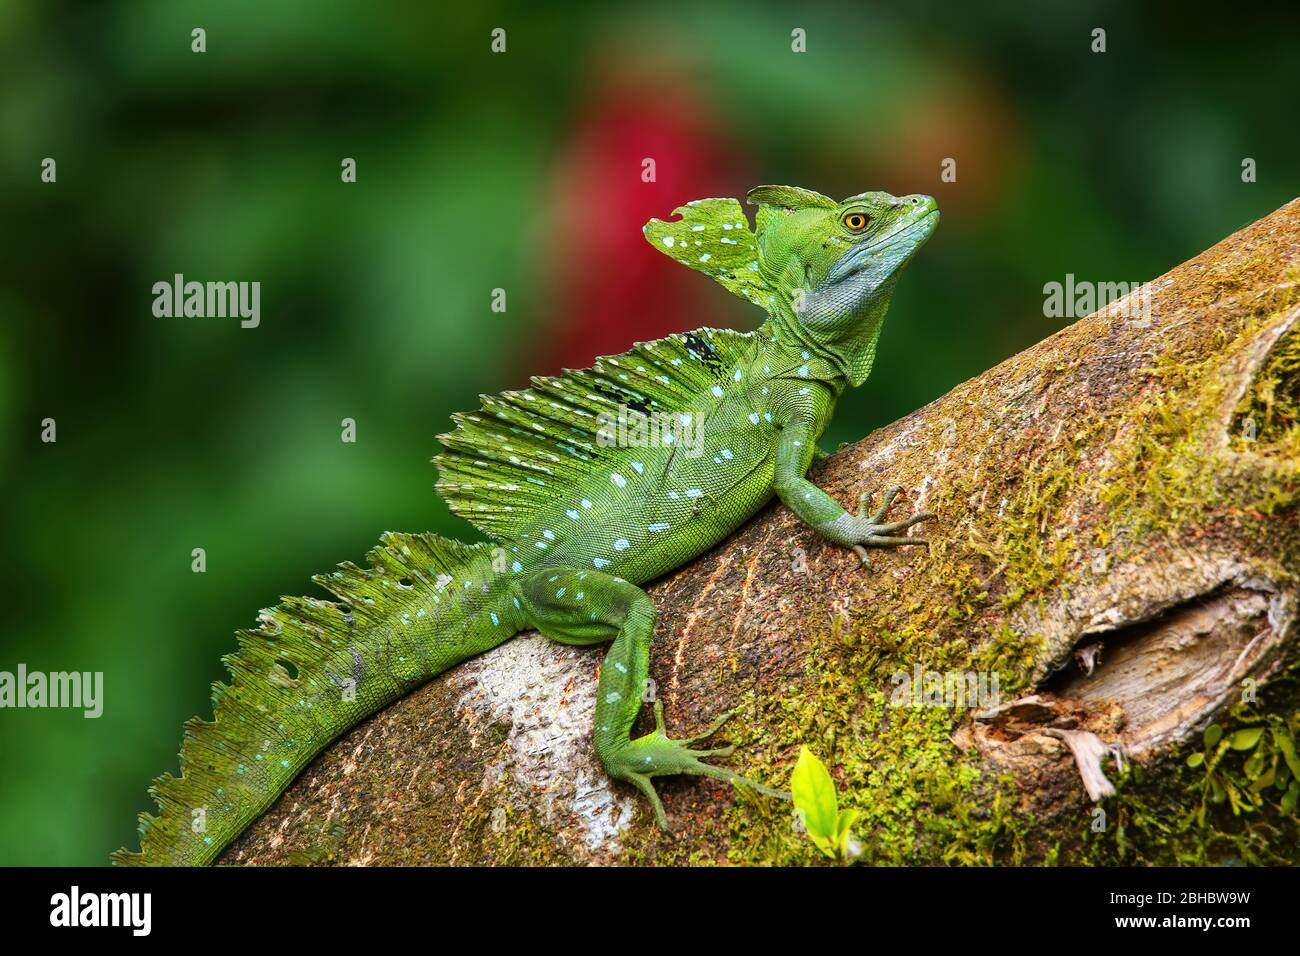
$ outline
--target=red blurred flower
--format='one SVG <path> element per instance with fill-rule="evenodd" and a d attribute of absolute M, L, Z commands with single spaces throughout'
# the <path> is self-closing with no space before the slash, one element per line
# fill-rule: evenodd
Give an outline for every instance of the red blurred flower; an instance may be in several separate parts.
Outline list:
<path fill-rule="evenodd" d="M 650 248 L 640 228 L 652 217 L 668 218 L 673 209 L 691 199 L 743 194 L 745 180 L 721 120 L 705 103 L 677 67 L 619 64 L 611 69 L 612 75 L 594 77 L 582 87 L 600 92 L 580 109 L 573 137 L 560 154 L 552 184 L 546 248 L 550 296 L 544 335 L 547 348 L 542 366 L 548 371 L 589 366 L 596 356 L 624 351 L 634 342 L 724 321 L 716 308 L 719 292 L 706 280 Z M 645 160 L 654 162 L 654 182 L 642 180 Z"/>

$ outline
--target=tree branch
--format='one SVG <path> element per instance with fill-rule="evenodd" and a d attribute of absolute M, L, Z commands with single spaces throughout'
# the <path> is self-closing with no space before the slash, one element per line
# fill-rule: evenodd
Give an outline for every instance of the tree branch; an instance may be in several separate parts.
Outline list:
<path fill-rule="evenodd" d="M 697 734 L 727 707 L 738 711 L 718 737 L 738 744 L 729 766 L 783 788 L 802 742 L 832 767 L 843 805 L 863 811 L 857 828 L 867 862 L 1297 860 L 1294 807 L 1287 809 L 1286 741 L 1298 728 L 1295 672 L 1300 480 L 1300 199 L 1148 284 L 1149 314 L 1131 314 L 1144 292 L 1113 303 L 814 467 L 813 479 L 850 508 L 864 489 L 906 488 L 892 515 L 932 509 L 931 548 L 872 552 L 869 572 L 851 551 L 826 546 L 783 507 L 772 505 L 727 542 L 649 589 L 660 611 L 651 667 L 674 736 Z M 271 810 L 224 854 L 223 863 L 811 862 L 820 859 L 792 824 L 790 805 L 699 778 L 658 781 L 675 834 L 663 835 L 634 791 L 605 777 L 589 744 L 600 649 L 569 648 L 528 634 L 442 676 L 356 729 L 319 757 Z M 1229 733 L 1187 766 L 1212 721 Z M 1235 728 L 1265 727 L 1253 749 L 1236 750 Z M 954 701 L 957 678 L 979 698 Z"/>

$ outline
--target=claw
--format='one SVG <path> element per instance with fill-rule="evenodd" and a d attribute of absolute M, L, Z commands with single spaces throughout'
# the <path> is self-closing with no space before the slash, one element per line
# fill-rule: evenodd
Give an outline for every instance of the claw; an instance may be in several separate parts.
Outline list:
<path fill-rule="evenodd" d="M 867 519 L 872 524 L 878 524 L 880 520 L 884 517 L 895 500 L 902 490 L 901 486 L 895 485 L 887 489 L 885 493 L 885 497 L 882 504 L 873 515 Z M 866 509 L 860 509 L 860 516 L 867 517 L 862 512 Z"/>
<path fill-rule="evenodd" d="M 922 512 L 907 518 L 885 524 L 877 524 L 874 520 L 872 523 L 876 531 L 888 534 L 896 531 L 905 529 L 923 521 L 931 519 L 935 517 L 934 512 Z"/>
<path fill-rule="evenodd" d="M 734 753 L 736 748 L 734 744 L 730 744 L 720 748 L 716 748 L 703 751 L 695 751 L 694 753 L 700 757 L 725 756 L 729 756 Z"/>
<path fill-rule="evenodd" d="M 666 732 L 662 700 L 656 699 L 653 703 L 653 714 L 656 727 L 656 732 L 666 737 Z"/>
<path fill-rule="evenodd" d="M 749 779 L 728 769 L 699 762 L 693 767 L 682 772 L 689 774 L 706 776 L 730 782 L 738 786 L 747 787 L 763 795 L 790 801 L 791 797 L 788 792 L 770 788 Z"/>
<path fill-rule="evenodd" d="M 664 832 L 671 832 L 663 806 L 648 775 L 630 774 L 623 778 L 633 784 L 650 802 L 658 825 Z"/>
<path fill-rule="evenodd" d="M 879 546 L 924 545 L 928 546 L 928 539 L 912 537 L 900 537 L 881 535 L 869 535 L 865 543 Z"/>
<path fill-rule="evenodd" d="M 689 746 L 704 741 L 714 734 L 732 717 L 735 712 L 734 710 L 730 710 L 720 715 L 704 732 L 695 736 L 679 741 L 684 745 Z M 662 724 L 660 724 L 660 730 L 662 731 Z"/>

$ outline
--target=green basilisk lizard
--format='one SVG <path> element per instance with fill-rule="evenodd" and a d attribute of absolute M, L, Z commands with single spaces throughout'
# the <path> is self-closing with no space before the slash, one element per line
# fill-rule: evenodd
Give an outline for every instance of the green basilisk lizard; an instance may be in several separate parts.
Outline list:
<path fill-rule="evenodd" d="M 238 632 L 238 651 L 224 658 L 232 680 L 213 685 L 214 721 L 188 721 L 180 753 L 181 776 L 162 775 L 151 788 L 160 812 L 140 817 L 141 852 L 115 852 L 119 864 L 206 864 L 269 806 L 316 754 L 350 728 L 428 679 L 531 628 L 566 644 L 611 643 L 600 671 L 594 717 L 594 747 L 609 774 L 642 791 L 662 827 L 667 821 L 651 778 L 671 774 L 705 775 L 771 791 L 705 759 L 730 751 L 695 748 L 706 736 L 677 740 L 666 735 L 660 703 L 655 703 L 656 730 L 633 739 L 629 734 L 641 707 L 656 608 L 639 585 L 677 568 L 723 540 L 775 495 L 831 543 L 855 549 L 865 562 L 867 547 L 925 543 L 898 533 L 932 514 L 884 520 L 897 488 L 868 516 L 866 494 L 852 513 L 804 477 L 840 392 L 866 380 L 899 272 L 932 233 L 940 216 L 933 198 L 868 192 L 838 202 L 802 188 L 762 185 L 746 197 L 759 208 L 752 231 L 736 199 L 703 199 L 678 208 L 672 221 L 650 220 L 643 232 L 654 247 L 766 310 L 769 319 L 753 334 L 707 328 L 642 344 L 587 369 L 533 379 L 530 388 L 483 397 L 481 412 L 454 416 L 455 430 L 441 438 L 439 493 L 493 541 L 472 546 L 430 534 L 386 533 L 363 567 L 348 562 L 314 580 L 336 598 L 293 597 L 260 614 L 258 627 Z M 615 420 L 656 441 L 609 441 Z"/>

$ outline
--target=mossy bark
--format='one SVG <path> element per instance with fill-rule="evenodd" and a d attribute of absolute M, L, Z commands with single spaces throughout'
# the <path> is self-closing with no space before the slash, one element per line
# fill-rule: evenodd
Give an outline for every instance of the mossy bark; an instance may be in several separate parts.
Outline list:
<path fill-rule="evenodd" d="M 718 739 L 737 745 L 729 766 L 774 786 L 785 786 L 801 743 L 830 765 L 844 806 L 858 808 L 862 863 L 1298 862 L 1294 739 L 1300 725 L 1296 622 L 1300 560 L 1300 294 L 1300 199 L 1154 281 L 815 466 L 812 478 L 850 507 L 862 492 L 897 484 L 906 489 L 893 513 L 933 509 L 929 548 L 873 552 L 870 571 L 850 551 L 828 546 L 784 508 L 774 504 L 727 542 L 649 589 L 660 610 L 651 669 L 674 736 L 700 733 L 721 710 L 736 709 Z M 702 778 L 658 781 L 674 833 L 662 834 L 637 794 L 603 775 L 589 745 L 594 687 L 603 650 L 566 647 L 527 634 L 429 684 L 336 742 L 224 856 L 222 863 L 446 864 L 819 863 L 787 804 Z M 998 699 L 961 699 L 915 675 L 956 675 Z"/>

